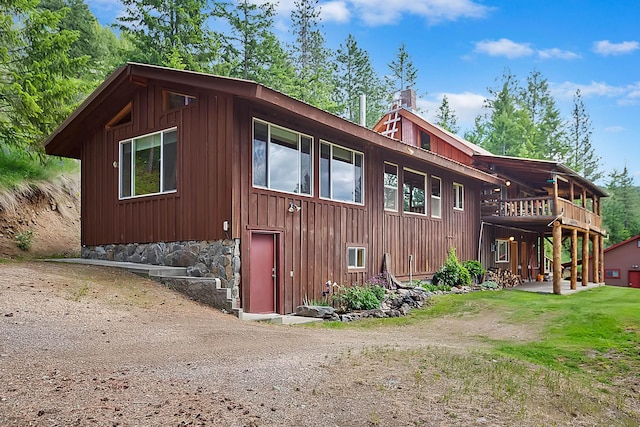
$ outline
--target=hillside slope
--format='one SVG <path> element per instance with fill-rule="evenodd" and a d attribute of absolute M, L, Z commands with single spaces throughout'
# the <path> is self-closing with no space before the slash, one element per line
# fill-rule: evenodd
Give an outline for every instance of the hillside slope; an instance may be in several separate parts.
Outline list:
<path fill-rule="evenodd" d="M 80 179 L 79 174 L 61 176 L 52 182 L 43 182 L 26 184 L 11 191 L 0 192 L 0 258 L 29 258 L 65 255 L 66 256 L 78 256 L 80 251 Z M 29 231 L 33 233 L 32 243 L 28 250 L 24 251 L 19 248 L 16 236 L 20 233 Z"/>

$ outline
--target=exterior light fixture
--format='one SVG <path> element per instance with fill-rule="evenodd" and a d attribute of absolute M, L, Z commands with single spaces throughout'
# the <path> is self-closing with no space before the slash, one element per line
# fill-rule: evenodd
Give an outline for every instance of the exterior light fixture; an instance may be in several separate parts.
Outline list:
<path fill-rule="evenodd" d="M 290 201 L 288 211 L 288 212 L 292 213 L 301 211 L 301 207 L 297 205 L 292 201 Z"/>

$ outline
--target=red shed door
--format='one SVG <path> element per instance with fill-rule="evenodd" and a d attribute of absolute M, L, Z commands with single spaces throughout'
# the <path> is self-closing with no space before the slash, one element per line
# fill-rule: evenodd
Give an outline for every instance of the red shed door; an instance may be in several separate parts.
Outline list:
<path fill-rule="evenodd" d="M 629 286 L 636 288 L 640 288 L 640 271 L 629 271 Z"/>
<path fill-rule="evenodd" d="M 250 278 L 249 311 L 252 313 L 272 313 L 276 311 L 276 263 L 275 250 L 276 236 L 272 234 L 252 233 L 251 239 L 250 258 Z"/>

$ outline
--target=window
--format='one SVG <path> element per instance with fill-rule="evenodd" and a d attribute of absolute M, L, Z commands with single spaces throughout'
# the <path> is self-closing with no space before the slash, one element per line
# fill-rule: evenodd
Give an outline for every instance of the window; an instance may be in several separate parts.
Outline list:
<path fill-rule="evenodd" d="M 425 149 L 426 150 L 431 150 L 431 147 L 430 134 L 427 133 L 421 130 L 420 135 L 420 140 L 421 148 Z"/>
<path fill-rule="evenodd" d="M 348 253 L 348 268 L 365 268 L 365 247 L 348 247 L 347 251 Z"/>
<path fill-rule="evenodd" d="M 413 213 L 426 214 L 425 185 L 426 176 L 420 173 L 404 169 L 404 184 L 403 188 L 404 196 L 404 211 Z"/>
<path fill-rule="evenodd" d="M 435 176 L 431 176 L 431 216 L 435 218 L 441 218 L 442 209 L 441 204 L 441 179 Z"/>
<path fill-rule="evenodd" d="M 163 107 L 163 111 L 167 111 L 179 108 L 193 104 L 197 99 L 193 96 L 188 95 L 167 91 L 163 91 L 162 94 Z"/>
<path fill-rule="evenodd" d="M 120 142 L 120 160 L 119 165 L 120 199 L 140 196 L 171 192 L 176 191 L 177 187 L 177 128 L 170 129 Z"/>
<path fill-rule="evenodd" d="M 320 172 L 320 187 L 321 197 L 341 201 L 358 203 L 363 204 L 363 154 L 352 150 L 328 143 L 322 142 L 321 147 Z"/>
<path fill-rule="evenodd" d="M 620 270 L 618 269 L 605 269 L 605 278 L 614 279 L 619 279 L 620 277 Z"/>
<path fill-rule="evenodd" d="M 296 132 L 254 119 L 253 128 L 253 186 L 286 192 L 311 195 L 312 189 L 312 138 Z"/>
<path fill-rule="evenodd" d="M 397 211 L 398 209 L 398 177 L 397 166 L 392 164 L 384 163 L 384 210 Z"/>
<path fill-rule="evenodd" d="M 495 263 L 503 263 L 509 262 L 510 242 L 509 240 L 504 240 L 496 239 L 495 258 Z"/>
<path fill-rule="evenodd" d="M 464 208 L 464 187 L 463 185 L 458 183 L 454 183 L 453 185 L 454 199 L 454 204 L 453 206 L 455 210 L 463 210 Z"/>

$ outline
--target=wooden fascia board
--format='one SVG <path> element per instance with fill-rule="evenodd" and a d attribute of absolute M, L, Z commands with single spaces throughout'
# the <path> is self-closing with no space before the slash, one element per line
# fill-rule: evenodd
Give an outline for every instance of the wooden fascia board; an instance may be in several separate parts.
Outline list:
<path fill-rule="evenodd" d="M 122 66 L 115 71 L 93 92 L 77 107 L 74 111 L 43 143 L 46 153 L 59 156 L 80 159 L 80 143 L 75 144 L 69 135 L 73 126 L 79 126 L 78 120 L 82 121 L 100 106 L 99 100 L 107 97 L 117 89 L 120 85 L 128 80 L 128 66 Z"/>
<path fill-rule="evenodd" d="M 459 141 L 455 138 L 449 135 L 419 116 L 404 108 L 400 108 L 399 114 L 419 127 L 428 131 L 449 144 L 471 157 L 474 155 L 475 151 L 470 147 Z"/>

